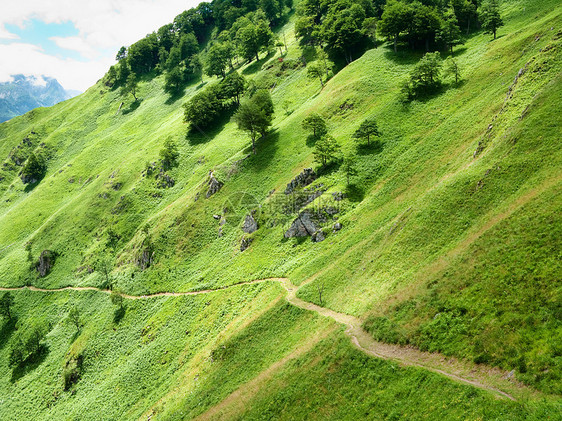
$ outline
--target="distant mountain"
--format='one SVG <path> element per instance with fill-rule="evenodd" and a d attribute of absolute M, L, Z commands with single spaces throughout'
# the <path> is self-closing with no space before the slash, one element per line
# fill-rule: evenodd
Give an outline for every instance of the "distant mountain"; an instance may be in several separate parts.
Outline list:
<path fill-rule="evenodd" d="M 13 80 L 8 82 L 0 82 L 0 122 L 3 122 L 16 116 L 21 115 L 37 107 L 50 106 L 78 95 L 78 91 L 65 90 L 56 79 L 44 76 L 38 77 L 19 75 L 12 75 Z"/>

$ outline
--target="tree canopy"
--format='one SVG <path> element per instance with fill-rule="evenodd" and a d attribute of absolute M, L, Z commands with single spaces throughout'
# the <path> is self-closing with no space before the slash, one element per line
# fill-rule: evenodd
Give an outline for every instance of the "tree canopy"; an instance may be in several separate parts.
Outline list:
<path fill-rule="evenodd" d="M 234 120 L 238 125 L 239 129 L 246 132 L 250 135 L 252 142 L 252 150 L 255 155 L 257 153 L 256 146 L 256 140 L 258 135 L 265 136 L 272 123 L 273 115 L 274 111 L 272 99 L 268 91 L 264 90 L 259 90 L 249 99 L 241 104 L 238 110 L 234 116 Z"/>

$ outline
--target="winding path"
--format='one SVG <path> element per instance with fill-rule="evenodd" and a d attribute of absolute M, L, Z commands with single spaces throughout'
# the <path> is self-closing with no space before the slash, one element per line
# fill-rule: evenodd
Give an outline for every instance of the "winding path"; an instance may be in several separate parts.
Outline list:
<path fill-rule="evenodd" d="M 345 332 L 349 337 L 356 348 L 369 355 L 388 360 L 396 361 L 402 365 L 419 367 L 445 376 L 458 382 L 467 384 L 493 393 L 497 396 L 515 401 L 513 396 L 489 384 L 492 377 L 495 383 L 509 384 L 513 387 L 514 383 L 505 378 L 505 373 L 493 368 L 459 361 L 436 353 L 423 352 L 414 348 L 379 342 L 375 341 L 366 331 L 362 329 L 360 319 L 350 315 L 334 311 L 300 299 L 296 295 L 298 288 L 286 278 L 271 278 L 240 283 L 215 289 L 186 292 L 165 292 L 138 296 L 119 293 L 124 299 L 137 300 L 164 297 L 172 297 L 191 296 L 211 293 L 245 285 L 269 282 L 279 282 L 287 292 L 287 301 L 291 304 L 305 310 L 316 312 L 348 327 Z M 0 291 L 17 291 L 26 290 L 38 292 L 93 291 L 110 294 L 111 290 L 92 287 L 68 287 L 53 289 L 47 289 L 30 286 L 8 288 L 0 287 Z"/>

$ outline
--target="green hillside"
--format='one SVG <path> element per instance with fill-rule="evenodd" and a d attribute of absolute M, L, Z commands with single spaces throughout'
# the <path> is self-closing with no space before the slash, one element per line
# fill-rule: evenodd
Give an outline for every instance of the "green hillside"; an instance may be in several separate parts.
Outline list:
<path fill-rule="evenodd" d="M 250 137 L 238 129 L 229 112 L 211 129 L 191 130 L 184 121 L 184 103 L 222 79 L 196 77 L 178 93 L 165 92 L 167 74 L 155 70 L 139 76 L 138 101 L 103 79 L 80 96 L 48 108 L 39 108 L 0 125 L 0 288 L 14 288 L 13 317 L 0 319 L 0 419 L 310 419 L 562 419 L 562 154 L 560 150 L 562 87 L 562 7 L 557 0 L 501 2 L 503 25 L 496 38 L 475 29 L 454 52 L 463 79 L 445 76 L 440 90 L 405 103 L 400 88 L 424 52 L 402 45 L 395 54 L 392 42 L 370 47 L 348 65 L 337 58 L 335 71 L 322 90 L 318 79 L 306 75 L 320 49 L 304 48 L 294 34 L 298 15 L 292 12 L 273 29 L 288 45 L 236 69 L 252 86 L 269 89 L 275 109 L 272 127 L 253 155 Z M 312 113 L 320 114 L 345 155 L 356 154 L 356 173 L 348 180 L 341 158 L 324 167 L 314 161 L 314 142 L 301 123 Z M 297 199 L 324 191 L 303 207 L 285 213 L 287 185 L 308 167 L 319 175 L 308 187 L 297 189 Z M 45 334 L 35 355 L 19 365 L 10 364 L 11 351 L 34 325 Z M 318 220 L 324 241 L 284 237 L 294 220 L 307 211 Z M 157 165 L 163 145 L 171 140 L 178 145 L 177 165 L 165 170 L 167 178 L 146 172 Z M 376 118 L 382 136 L 370 146 L 354 141 L 353 134 L 366 118 Z M 19 171 L 32 152 L 45 164 L 45 172 L 36 183 L 23 183 Z M 250 234 L 241 231 L 246 216 L 252 214 L 260 229 Z M 41 277 L 36 266 L 47 250 L 52 267 Z M 389 351 L 380 358 L 367 354 L 367 341 Z M 224 185 L 217 193 L 207 197 L 210 174 Z M 35 291 L 23 286 L 47 289 L 92 287 L 100 290 Z M 109 299 L 108 288 L 126 295 L 122 305 Z M 203 294 L 131 298 L 154 294 L 198 291 Z M 337 322 L 348 315 L 356 331 Z M 274 280 L 252 283 L 271 278 L 288 278 L 296 287 Z M 203 59 L 213 42 L 202 41 Z M 79 329 L 68 314 L 79 313 Z M 317 305 L 298 306 L 298 299 Z"/>

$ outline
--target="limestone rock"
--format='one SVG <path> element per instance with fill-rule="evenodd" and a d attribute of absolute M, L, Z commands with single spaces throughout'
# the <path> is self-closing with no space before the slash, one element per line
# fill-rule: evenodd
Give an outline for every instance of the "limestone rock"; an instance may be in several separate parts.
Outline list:
<path fill-rule="evenodd" d="M 208 198 L 217 193 L 221 189 L 224 184 L 218 180 L 214 177 L 214 174 L 211 170 L 209 177 L 208 187 L 209 186 L 206 196 L 206 198 Z"/>
<path fill-rule="evenodd" d="M 48 250 L 44 250 L 41 254 L 38 262 L 36 266 L 38 272 L 40 277 L 44 277 L 48 275 L 52 268 L 54 264 L 56 255 L 53 251 Z"/>
<path fill-rule="evenodd" d="M 302 212 L 293 222 L 290 228 L 285 232 L 284 236 L 285 238 L 300 237 L 311 236 L 318 231 L 319 227 L 315 223 L 312 218 L 312 214 L 308 212 Z"/>
<path fill-rule="evenodd" d="M 245 233 L 250 234 L 251 234 L 258 230 L 259 227 L 257 223 L 252 214 L 250 214 L 246 216 L 246 217 L 243 224 L 242 229 Z"/>
<path fill-rule="evenodd" d="M 285 192 L 286 195 L 291 194 L 294 190 L 298 188 L 307 186 L 316 180 L 317 176 L 312 168 L 307 168 L 287 185 Z"/>

